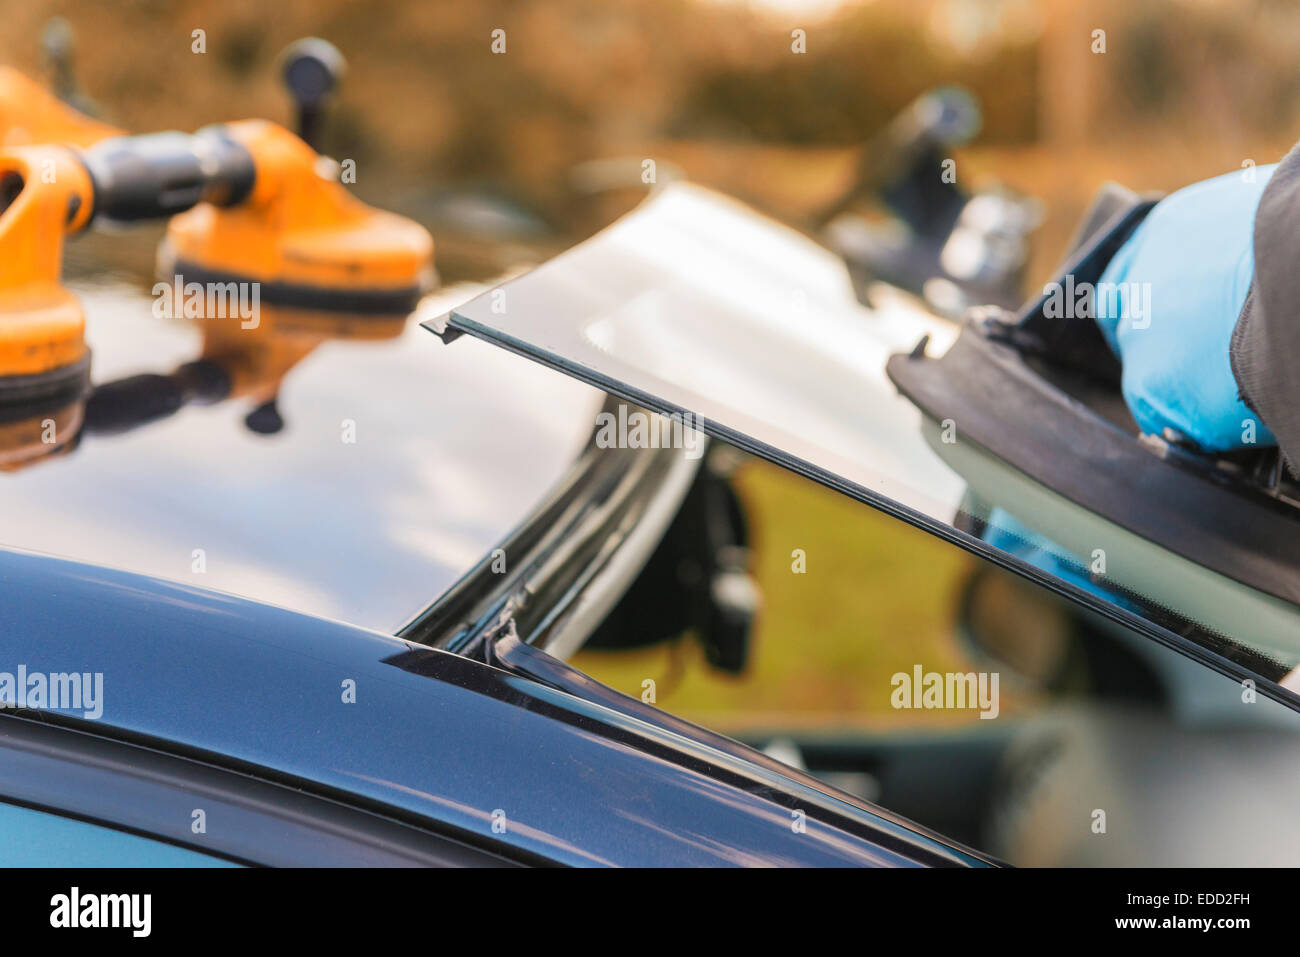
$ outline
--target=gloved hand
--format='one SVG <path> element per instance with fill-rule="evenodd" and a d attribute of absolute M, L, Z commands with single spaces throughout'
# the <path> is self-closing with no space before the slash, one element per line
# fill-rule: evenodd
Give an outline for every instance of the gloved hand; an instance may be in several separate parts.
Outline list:
<path fill-rule="evenodd" d="M 1095 314 L 1102 333 L 1122 363 L 1122 391 L 1129 409 L 1144 432 L 1160 435 L 1169 426 L 1208 452 L 1275 444 L 1274 437 L 1241 400 L 1229 361 L 1229 342 L 1254 274 L 1253 225 L 1259 200 L 1275 166 L 1255 167 L 1252 183 L 1243 170 L 1185 187 L 1160 201 L 1107 266 L 1095 294 Z M 1120 284 L 1117 294 L 1108 294 L 1109 284 Z"/>

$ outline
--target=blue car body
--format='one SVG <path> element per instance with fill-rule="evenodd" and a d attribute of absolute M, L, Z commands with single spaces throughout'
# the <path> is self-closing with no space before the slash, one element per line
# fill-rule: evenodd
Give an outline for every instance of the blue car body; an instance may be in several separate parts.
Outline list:
<path fill-rule="evenodd" d="M 731 754 L 697 738 L 488 664 L 359 628 L 181 584 L 37 555 L 0 552 L 0 618 L 6 658 L 33 674 L 102 674 L 102 714 L 88 718 L 84 709 L 11 710 L 0 719 L 0 749 L 6 750 L 2 800 L 93 821 L 226 860 L 250 864 L 406 864 L 439 863 L 677 866 L 684 865 L 975 865 L 983 859 L 889 814 L 746 760 L 739 745 Z M 322 817 L 324 807 L 348 812 L 346 825 Z M 212 773 L 227 779 L 216 785 L 197 780 Z"/>

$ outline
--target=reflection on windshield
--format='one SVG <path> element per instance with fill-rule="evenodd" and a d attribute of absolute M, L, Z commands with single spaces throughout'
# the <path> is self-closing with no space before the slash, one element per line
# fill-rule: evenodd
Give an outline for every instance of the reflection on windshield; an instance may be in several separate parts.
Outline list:
<path fill-rule="evenodd" d="M 117 280 L 104 269 L 92 280 L 73 283 L 85 307 L 95 389 L 88 405 L 46 410 L 0 426 L 0 543 L 207 587 L 381 630 L 394 630 L 464 574 L 538 503 L 565 472 L 588 439 L 600 393 L 477 342 L 468 351 L 444 349 L 406 318 L 349 328 L 346 319 L 275 315 L 264 304 L 259 327 L 155 316 L 147 285 Z M 429 298 L 431 308 L 444 308 L 471 292 L 452 288 Z"/>

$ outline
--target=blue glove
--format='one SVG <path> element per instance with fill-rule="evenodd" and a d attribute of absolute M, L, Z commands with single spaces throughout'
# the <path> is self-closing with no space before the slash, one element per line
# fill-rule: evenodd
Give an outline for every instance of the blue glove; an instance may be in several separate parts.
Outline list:
<path fill-rule="evenodd" d="M 1169 195 L 1156 206 L 1108 265 L 1095 292 L 1095 313 L 1101 332 L 1122 363 L 1122 391 L 1129 409 L 1143 432 L 1159 435 L 1169 426 L 1209 452 L 1276 444 L 1272 434 L 1241 401 L 1229 361 L 1229 342 L 1254 272 L 1253 229 L 1256 208 L 1275 166 L 1256 167 L 1251 183 L 1243 170 L 1198 183 Z"/>

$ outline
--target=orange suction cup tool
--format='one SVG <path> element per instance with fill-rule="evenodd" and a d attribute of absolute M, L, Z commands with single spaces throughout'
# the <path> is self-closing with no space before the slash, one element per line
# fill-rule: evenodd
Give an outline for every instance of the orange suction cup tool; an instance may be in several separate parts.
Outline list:
<path fill-rule="evenodd" d="M 0 146 L 12 146 L 49 143 L 57 143 L 86 147 L 109 137 L 121 135 L 120 130 L 91 118 L 62 102 L 38 83 L 9 67 L 0 67 Z"/>
<path fill-rule="evenodd" d="M 264 121 L 245 121 L 218 127 L 224 137 L 242 146 L 251 157 L 254 176 L 248 194 L 235 203 L 202 203 L 172 218 L 159 253 L 159 271 L 163 278 L 182 277 L 185 282 L 257 282 L 262 302 L 286 308 L 378 316 L 409 313 L 434 281 L 432 237 L 422 226 L 404 217 L 369 207 L 352 196 L 337 179 L 337 167 L 283 127 Z"/>
<path fill-rule="evenodd" d="M 83 150 L 50 146 L 16 147 L 0 151 L 0 402 L 85 391 L 89 364 L 81 305 L 59 283 L 64 238 L 95 221 L 122 222 L 173 217 L 160 256 L 164 274 L 183 277 L 184 283 L 256 283 L 253 301 L 291 309 L 381 317 L 409 313 L 433 279 L 433 240 L 425 229 L 410 220 L 371 208 L 352 197 L 323 167 L 314 151 L 294 135 L 268 122 L 250 121 L 187 134 L 169 133 L 109 138 Z"/>
<path fill-rule="evenodd" d="M 78 398 L 88 386 L 90 359 L 84 340 L 84 317 L 79 301 L 59 284 L 64 237 L 81 229 L 91 216 L 92 183 L 87 172 L 70 149 L 42 146 L 14 148 L 0 152 L 0 403 L 11 408 L 14 403 L 46 401 L 53 397 Z"/>

